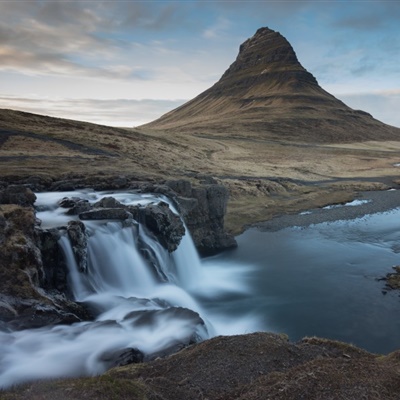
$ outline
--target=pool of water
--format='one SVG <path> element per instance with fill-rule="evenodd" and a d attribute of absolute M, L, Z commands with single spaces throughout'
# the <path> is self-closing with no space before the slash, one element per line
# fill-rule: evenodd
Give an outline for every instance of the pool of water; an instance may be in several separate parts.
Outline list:
<path fill-rule="evenodd" d="M 400 263 L 400 209 L 368 215 L 355 219 L 321 223 L 303 227 L 290 227 L 273 232 L 250 229 L 237 238 L 239 248 L 204 260 L 204 268 L 210 272 L 217 267 L 233 268 L 241 266 L 241 283 L 251 295 L 243 296 L 239 293 L 232 293 L 217 301 L 203 301 L 204 306 L 211 312 L 231 318 L 236 315 L 249 323 L 248 331 L 254 331 L 254 325 L 250 321 L 257 321 L 257 329 L 288 334 L 290 339 L 295 341 L 307 336 L 319 336 L 349 342 L 373 352 L 386 353 L 400 348 L 400 296 L 394 291 L 383 295 L 384 282 L 376 280 L 392 271 L 392 266 Z M 242 326 L 241 330 L 246 333 L 246 326 Z"/>

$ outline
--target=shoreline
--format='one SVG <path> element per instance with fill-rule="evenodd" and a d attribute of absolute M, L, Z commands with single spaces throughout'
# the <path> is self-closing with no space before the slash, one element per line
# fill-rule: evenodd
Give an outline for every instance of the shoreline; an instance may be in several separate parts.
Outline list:
<path fill-rule="evenodd" d="M 350 220 L 360 218 L 367 215 L 390 211 L 400 207 L 400 190 L 387 190 L 383 191 L 372 191 L 360 192 L 355 200 L 368 201 L 362 204 L 352 206 L 348 205 L 338 205 L 332 204 L 332 208 L 316 208 L 295 214 L 287 214 L 278 216 L 267 221 L 255 223 L 248 226 L 246 230 L 253 228 L 263 231 L 277 231 L 291 227 L 305 227 L 316 224 L 328 222 L 332 222 L 342 220 Z"/>

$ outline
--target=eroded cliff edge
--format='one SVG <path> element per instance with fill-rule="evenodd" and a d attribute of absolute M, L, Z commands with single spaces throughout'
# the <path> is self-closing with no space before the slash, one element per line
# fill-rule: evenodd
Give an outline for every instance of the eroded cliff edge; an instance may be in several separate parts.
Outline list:
<path fill-rule="evenodd" d="M 174 202 L 194 240 L 196 246 L 201 254 L 212 254 L 237 245 L 235 239 L 224 231 L 224 218 L 229 193 L 222 185 L 210 184 L 195 187 L 188 181 L 181 180 L 167 181 L 162 184 L 146 182 L 135 182 L 120 178 L 108 180 L 99 179 L 89 182 L 84 180 L 74 179 L 53 182 L 30 178 L 24 179 L 16 185 L 3 182 L 0 196 L 0 329 L 18 329 L 33 328 L 48 325 L 71 323 L 92 318 L 90 312 L 83 306 L 73 301 L 72 295 L 67 282 L 68 273 L 63 254 L 58 244 L 60 230 L 64 230 L 72 241 L 76 260 L 80 269 L 84 272 L 86 263 L 86 240 L 84 226 L 80 221 L 71 221 L 67 226 L 56 229 L 42 229 L 34 208 L 36 197 L 32 190 L 56 190 L 62 188 L 70 190 L 83 187 L 92 187 L 99 190 L 112 189 L 127 189 L 164 195 Z M 111 197 L 107 197 L 93 207 L 76 199 L 65 199 L 63 207 L 72 215 L 79 215 L 80 219 L 115 219 L 123 221 L 129 220 L 144 223 L 170 253 L 176 249 L 185 233 L 185 229 L 179 217 L 172 213 L 168 205 L 161 200 L 159 204 L 142 207 L 126 207 Z"/>

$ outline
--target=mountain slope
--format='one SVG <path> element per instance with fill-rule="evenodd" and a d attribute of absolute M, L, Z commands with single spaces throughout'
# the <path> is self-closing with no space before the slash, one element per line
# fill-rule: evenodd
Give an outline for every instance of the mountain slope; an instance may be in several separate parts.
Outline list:
<path fill-rule="evenodd" d="M 260 28 L 253 37 L 245 41 L 241 46 L 236 60 L 223 75 L 219 81 L 197 97 L 153 122 L 143 126 L 147 129 L 209 134 L 227 134 L 240 137 L 246 136 L 303 142 L 334 143 L 373 140 L 396 140 L 400 138 L 400 129 L 379 122 L 366 112 L 353 110 L 320 87 L 316 79 L 301 66 L 291 45 L 281 34 L 267 28 Z"/>

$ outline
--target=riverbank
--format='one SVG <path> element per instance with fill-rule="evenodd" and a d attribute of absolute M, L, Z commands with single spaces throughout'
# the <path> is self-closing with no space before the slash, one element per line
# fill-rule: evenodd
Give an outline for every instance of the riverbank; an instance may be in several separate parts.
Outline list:
<path fill-rule="evenodd" d="M 270 220 L 255 224 L 254 227 L 264 231 L 275 231 L 293 226 L 304 227 L 314 224 L 326 222 L 332 222 L 340 220 L 348 220 L 360 218 L 366 215 L 371 214 L 388 211 L 400 207 L 400 190 L 393 190 L 361 192 L 354 200 L 345 203 L 333 204 L 320 208 L 312 209 L 289 215 L 281 215 Z"/>

